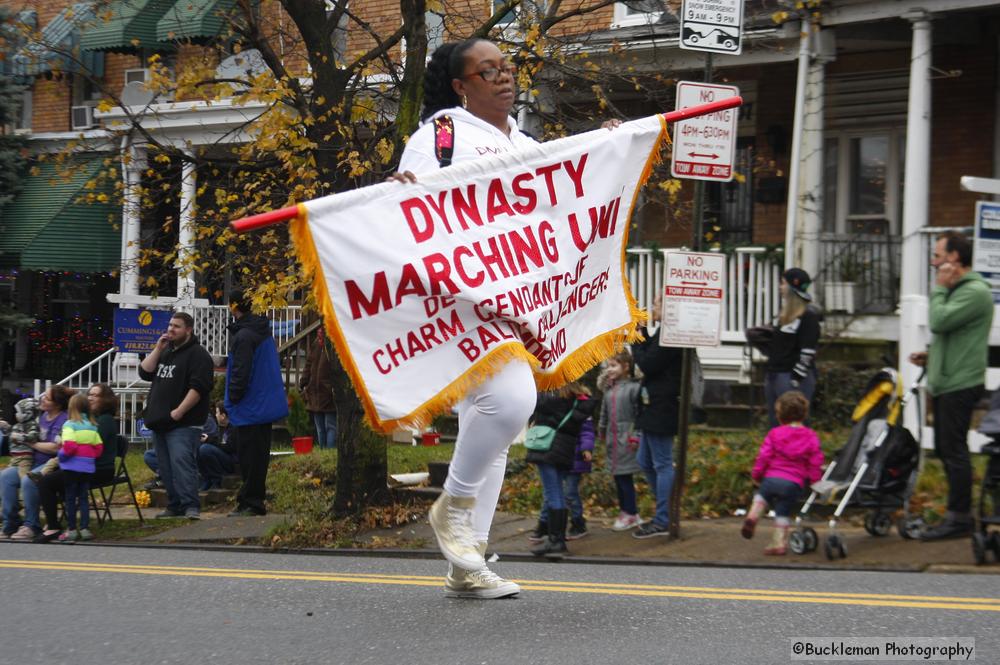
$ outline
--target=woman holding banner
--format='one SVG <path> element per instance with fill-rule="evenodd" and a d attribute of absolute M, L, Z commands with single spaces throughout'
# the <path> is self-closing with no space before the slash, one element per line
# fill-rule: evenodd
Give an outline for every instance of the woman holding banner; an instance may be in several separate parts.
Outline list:
<path fill-rule="evenodd" d="M 529 363 L 514 359 L 472 391 L 458 405 L 459 431 L 444 490 L 428 515 L 439 544 L 450 565 L 445 585 L 449 596 L 477 598 L 501 598 L 517 594 L 521 587 L 491 572 L 483 559 L 506 468 L 507 450 L 534 411 L 537 390 Z M 391 178 L 405 182 L 416 182 L 416 175 L 487 155 L 509 152 L 537 143 L 519 130 L 510 114 L 515 100 L 515 68 L 494 44 L 484 39 L 472 39 L 457 43 L 446 43 L 434 51 L 425 73 L 423 124 L 411 137 L 403 153 L 398 172 Z"/>

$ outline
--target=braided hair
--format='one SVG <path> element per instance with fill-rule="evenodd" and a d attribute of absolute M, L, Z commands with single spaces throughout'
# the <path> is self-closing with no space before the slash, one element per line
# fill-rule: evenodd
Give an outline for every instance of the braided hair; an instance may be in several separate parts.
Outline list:
<path fill-rule="evenodd" d="M 421 122 L 440 110 L 460 105 L 460 99 L 452 86 L 452 80 L 460 77 L 464 68 L 464 57 L 467 51 L 480 41 L 487 41 L 480 38 L 473 38 L 458 42 L 450 42 L 442 44 L 433 53 L 427 65 L 424 77 L 424 95 Z"/>

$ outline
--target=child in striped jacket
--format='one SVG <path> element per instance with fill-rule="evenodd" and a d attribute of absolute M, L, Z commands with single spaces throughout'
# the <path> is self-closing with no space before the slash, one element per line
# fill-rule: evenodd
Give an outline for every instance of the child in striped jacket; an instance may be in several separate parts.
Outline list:
<path fill-rule="evenodd" d="M 67 524 L 67 530 L 59 536 L 59 542 L 70 543 L 82 540 L 90 540 L 93 536 L 89 529 L 89 505 L 88 500 L 90 480 L 96 468 L 96 460 L 103 453 L 103 444 L 96 426 L 90 419 L 87 413 L 87 397 L 79 392 L 70 399 L 68 411 L 69 417 L 62 430 L 62 445 L 58 454 L 59 465 L 65 475 L 65 509 Z M 77 531 L 77 510 L 79 506 L 79 529 Z"/>

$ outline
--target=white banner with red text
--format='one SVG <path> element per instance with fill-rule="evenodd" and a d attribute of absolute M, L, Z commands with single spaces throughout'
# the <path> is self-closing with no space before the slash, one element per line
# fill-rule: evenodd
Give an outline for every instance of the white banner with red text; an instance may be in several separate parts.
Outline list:
<path fill-rule="evenodd" d="M 297 251 L 314 288 L 330 336 L 360 396 L 372 428 L 385 432 L 399 426 L 421 426 L 460 400 L 467 392 L 515 357 L 533 364 L 538 389 L 553 389 L 575 379 L 636 336 L 640 316 L 625 279 L 624 261 L 631 210 L 668 134 L 661 115 L 625 123 L 613 131 L 603 129 L 449 167 L 419 177 L 417 184 L 384 183 L 303 203 L 291 228 Z"/>

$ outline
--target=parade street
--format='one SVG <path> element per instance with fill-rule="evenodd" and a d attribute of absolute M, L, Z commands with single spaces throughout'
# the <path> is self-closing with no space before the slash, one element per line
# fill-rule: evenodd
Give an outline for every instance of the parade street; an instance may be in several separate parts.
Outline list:
<path fill-rule="evenodd" d="M 522 584 L 520 598 L 496 601 L 466 601 L 443 597 L 441 561 L 372 557 L 320 556 L 96 546 L 29 547 L 7 544 L 0 547 L 0 566 L 9 570 L 0 593 L 5 618 L 2 662 L 55 664 L 278 663 L 701 663 L 754 664 L 790 662 L 791 638 L 831 636 L 854 638 L 934 637 L 974 639 L 978 662 L 1000 661 L 1000 640 L 995 630 L 1000 613 L 1000 576 L 984 575 L 785 570 L 499 562 L 494 569 Z"/>

